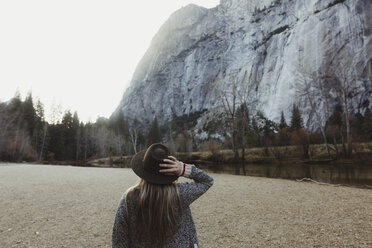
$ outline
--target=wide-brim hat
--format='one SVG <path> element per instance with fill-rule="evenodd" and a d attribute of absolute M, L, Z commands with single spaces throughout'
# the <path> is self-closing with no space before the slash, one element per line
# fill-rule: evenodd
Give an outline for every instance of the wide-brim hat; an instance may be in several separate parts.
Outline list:
<path fill-rule="evenodd" d="M 166 158 L 170 155 L 169 149 L 164 145 L 159 143 L 156 143 L 151 145 L 146 149 L 139 152 L 134 155 L 131 161 L 131 166 L 136 175 L 148 182 L 156 184 L 170 184 L 179 178 L 175 175 L 166 175 L 158 171 L 161 169 L 167 169 L 158 165 L 164 163 L 167 163 L 162 160 Z"/>

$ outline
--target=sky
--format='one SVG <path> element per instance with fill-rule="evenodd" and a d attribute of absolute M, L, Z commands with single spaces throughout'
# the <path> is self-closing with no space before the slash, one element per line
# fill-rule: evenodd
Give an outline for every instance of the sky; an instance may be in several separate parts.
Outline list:
<path fill-rule="evenodd" d="M 208 8 L 212 8 L 218 4 L 220 0 L 159 0 L 155 1 L 143 0 L 128 1 L 106 0 L 66 0 L 62 1 L 50 0 L 12 0 L 10 1 L 0 1 L 0 102 L 9 101 L 18 90 L 23 100 L 30 91 L 35 102 L 39 99 L 44 104 L 46 119 L 51 120 L 51 109 L 57 106 L 64 111 L 69 110 L 77 112 L 81 121 L 86 122 L 93 122 L 99 117 L 109 117 L 118 105 L 126 88 L 128 87 L 135 68 L 149 46 L 152 38 L 163 24 L 174 11 L 191 3 Z"/>

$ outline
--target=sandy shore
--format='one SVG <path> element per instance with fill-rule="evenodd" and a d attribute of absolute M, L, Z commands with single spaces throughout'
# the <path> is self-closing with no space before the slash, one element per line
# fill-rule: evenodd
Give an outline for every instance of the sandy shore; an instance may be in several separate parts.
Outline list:
<path fill-rule="evenodd" d="M 322 186 L 317 184 L 285 180 L 214 174 L 215 184 L 211 189 L 191 206 L 199 237 L 201 247 L 352 247 L 372 247 L 372 190 L 343 187 Z M 123 192 L 139 180 L 130 169 L 90 168 L 63 166 L 3 164 L 0 168 L 0 247 L 110 247 L 112 227 L 118 202 Z"/>

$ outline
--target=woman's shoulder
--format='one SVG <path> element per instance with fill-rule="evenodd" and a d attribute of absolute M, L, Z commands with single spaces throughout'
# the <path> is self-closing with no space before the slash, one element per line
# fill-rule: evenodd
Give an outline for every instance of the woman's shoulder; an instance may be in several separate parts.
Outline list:
<path fill-rule="evenodd" d="M 125 206 L 127 205 L 133 205 L 137 196 L 139 195 L 139 189 L 136 187 L 131 187 L 123 193 L 120 199 L 119 206 L 127 207 Z"/>
<path fill-rule="evenodd" d="M 127 202 L 131 202 L 137 198 L 140 192 L 140 191 L 139 187 L 133 187 L 129 188 L 125 193 L 124 191 L 122 198 L 125 198 L 126 203 Z"/>

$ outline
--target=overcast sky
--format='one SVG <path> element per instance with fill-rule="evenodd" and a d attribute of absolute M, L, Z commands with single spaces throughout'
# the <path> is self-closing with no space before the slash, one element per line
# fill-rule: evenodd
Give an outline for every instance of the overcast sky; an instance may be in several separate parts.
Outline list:
<path fill-rule="evenodd" d="M 83 122 L 95 121 L 98 116 L 109 117 L 118 105 L 125 90 L 128 86 L 136 66 L 148 47 L 152 38 L 161 26 L 174 11 L 188 4 L 192 3 L 209 8 L 216 6 L 220 0 L 162 0 L 154 1 L 144 0 L 126 1 L 100 0 L 65 0 L 61 1 L 49 0 L 10 0 L 0 2 L 0 101 L 6 101 L 13 97 L 18 88 L 23 100 L 28 91 L 32 92 L 34 99 L 39 98 L 45 105 L 46 116 L 49 121 L 51 106 L 61 104 L 63 110 L 77 111 L 80 118 Z"/>

